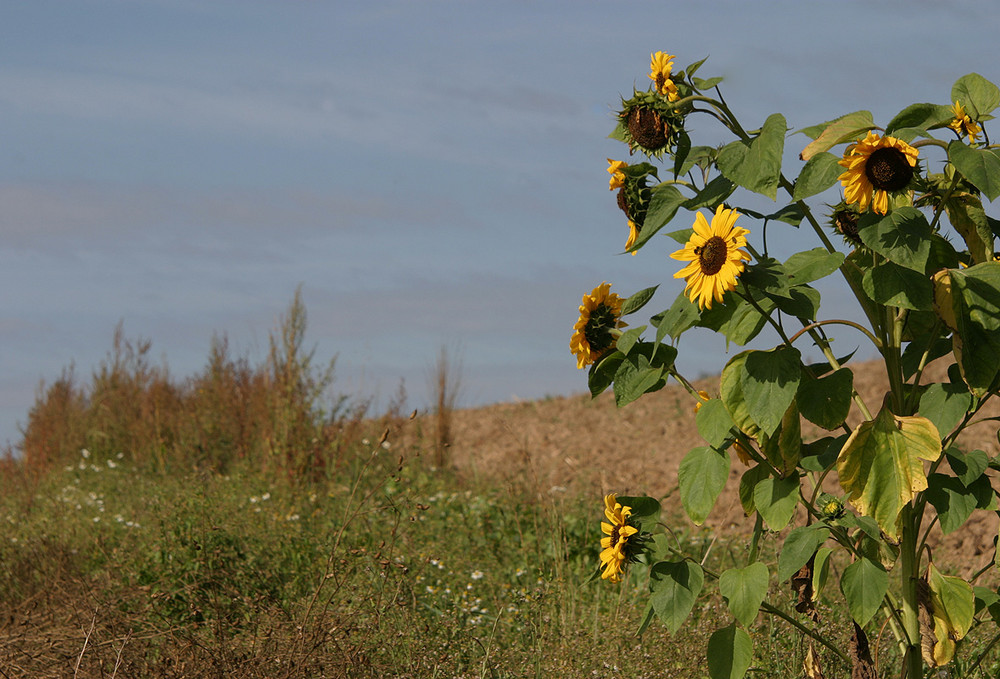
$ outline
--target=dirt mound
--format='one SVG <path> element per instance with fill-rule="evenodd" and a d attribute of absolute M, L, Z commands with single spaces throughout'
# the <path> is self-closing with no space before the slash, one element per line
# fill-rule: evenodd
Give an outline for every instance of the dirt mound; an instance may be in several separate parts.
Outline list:
<path fill-rule="evenodd" d="M 705 445 L 695 426 L 693 400 L 680 386 L 669 386 L 618 410 L 610 392 L 591 400 L 588 394 L 456 411 L 453 426 L 454 441 L 450 453 L 452 463 L 463 472 L 504 484 L 533 489 L 540 495 L 592 494 L 597 505 L 603 493 L 648 494 L 681 505 L 677 490 L 677 469 L 682 458 L 692 447 Z M 971 559 L 969 569 L 982 564 L 981 554 L 992 555 L 993 541 L 997 534 L 997 516 L 992 512 L 976 511 L 966 525 L 943 539 L 949 554 Z M 752 522 L 745 518 L 737 496 L 739 478 L 746 467 L 734 459 L 728 484 L 705 525 L 728 532 L 743 533 L 752 530 Z M 855 386 L 871 410 L 876 410 L 889 386 L 881 362 L 855 364 Z M 964 450 L 979 448 L 993 456 L 999 453 L 995 421 L 971 427 L 958 441 Z M 944 381 L 948 364 L 939 361 L 926 370 L 922 383 Z M 718 378 L 698 382 L 697 388 L 718 394 Z M 1000 405 L 990 402 L 983 416 L 1000 415 Z M 855 411 L 847 423 L 853 427 L 861 420 Z M 821 430 L 804 428 L 809 441 Z M 930 542 L 941 544 L 940 532 Z"/>

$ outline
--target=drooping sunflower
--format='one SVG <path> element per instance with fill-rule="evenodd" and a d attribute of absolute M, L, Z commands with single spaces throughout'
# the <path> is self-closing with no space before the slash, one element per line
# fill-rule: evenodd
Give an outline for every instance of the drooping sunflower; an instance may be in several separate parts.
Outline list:
<path fill-rule="evenodd" d="M 735 289 L 738 277 L 745 269 L 745 262 L 751 259 L 750 255 L 740 248 L 747 245 L 746 236 L 750 231 L 734 225 L 740 215 L 734 210 L 719 205 L 710 225 L 702 213 L 698 213 L 693 226 L 694 231 L 684 247 L 670 255 L 673 259 L 690 262 L 673 276 L 676 278 L 684 278 L 686 282 L 685 292 L 693 303 L 697 301 L 700 309 L 710 309 L 714 300 L 721 302 L 726 292 Z"/>
<path fill-rule="evenodd" d="M 609 167 L 607 168 L 607 172 L 612 175 L 609 181 L 609 190 L 614 190 L 623 188 L 626 180 L 624 169 L 629 165 L 623 161 L 616 161 L 608 158 Z"/>
<path fill-rule="evenodd" d="M 961 137 L 963 134 L 968 136 L 970 141 L 975 143 L 982 130 L 979 124 L 972 120 L 958 101 L 955 101 L 953 108 L 955 119 L 948 125 Z"/>
<path fill-rule="evenodd" d="M 677 87 L 671 78 L 672 72 L 674 55 L 670 55 L 660 51 L 651 54 L 651 60 L 650 65 L 651 71 L 648 77 L 653 81 L 656 92 L 662 96 L 666 96 L 669 101 L 676 101 L 679 97 Z"/>
<path fill-rule="evenodd" d="M 854 248 L 863 247 L 863 243 L 859 234 L 858 220 L 860 215 L 853 206 L 843 202 L 833 207 L 830 223 L 836 232 L 840 234 L 848 245 Z"/>
<path fill-rule="evenodd" d="M 902 140 L 889 136 L 882 137 L 871 130 L 864 139 L 848 147 L 843 158 L 837 162 L 847 170 L 838 177 L 845 191 L 845 198 L 848 203 L 858 203 L 860 211 L 866 211 L 870 204 L 873 211 L 885 215 L 888 211 L 889 195 L 903 192 L 910 184 L 914 177 L 919 151 Z"/>
<path fill-rule="evenodd" d="M 600 558 L 602 571 L 601 577 L 615 583 L 619 583 L 629 556 L 627 549 L 628 538 L 638 533 L 638 529 L 630 524 L 628 520 L 631 514 L 631 508 L 617 503 L 616 494 L 610 494 L 604 497 L 605 507 L 604 514 L 608 521 L 601 524 L 602 531 L 606 537 L 602 537 Z"/>
<path fill-rule="evenodd" d="M 617 330 L 628 325 L 620 319 L 623 300 L 616 294 L 610 292 L 610 284 L 603 282 L 588 295 L 584 295 L 579 309 L 580 315 L 574 327 L 574 331 L 569 345 L 571 352 L 577 356 L 578 369 L 581 369 L 595 362 L 607 351 L 615 346 L 618 334 Z"/>

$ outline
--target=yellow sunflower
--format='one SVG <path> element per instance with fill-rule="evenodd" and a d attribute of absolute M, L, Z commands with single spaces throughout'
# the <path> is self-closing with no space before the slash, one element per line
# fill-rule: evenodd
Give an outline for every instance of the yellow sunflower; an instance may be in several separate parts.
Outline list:
<path fill-rule="evenodd" d="M 600 557 L 602 572 L 601 577 L 615 583 L 620 582 L 628 556 L 625 549 L 629 537 L 638 533 L 638 529 L 628 524 L 628 519 L 631 514 L 631 508 L 618 503 L 615 494 L 610 494 L 604 497 L 605 507 L 605 516 L 610 523 L 602 522 L 601 527 L 605 536 L 601 540 L 601 549 Z"/>
<path fill-rule="evenodd" d="M 981 127 L 969 117 L 960 103 L 956 101 L 953 107 L 955 119 L 949 125 L 960 137 L 964 134 L 968 136 L 971 142 L 975 143 L 979 134 L 981 133 Z"/>
<path fill-rule="evenodd" d="M 702 390 L 698 390 L 697 394 L 700 400 L 695 403 L 694 410 L 695 414 L 699 411 L 703 404 L 711 399 L 710 395 L 706 391 Z"/>
<path fill-rule="evenodd" d="M 651 54 L 651 70 L 649 77 L 654 83 L 657 93 L 668 98 L 669 101 L 675 101 L 680 98 L 677 89 L 671 78 L 672 72 L 674 55 L 670 55 L 660 51 Z"/>
<path fill-rule="evenodd" d="M 580 316 L 574 327 L 574 331 L 569 345 L 572 353 L 576 354 L 579 370 L 599 359 L 604 353 L 615 346 L 618 334 L 617 330 L 628 325 L 620 317 L 623 300 L 617 295 L 610 292 L 610 284 L 603 282 L 588 295 L 584 295 L 579 310 Z"/>
<path fill-rule="evenodd" d="M 623 169 L 629 165 L 622 161 L 616 161 L 608 158 L 609 167 L 607 168 L 607 172 L 612 175 L 609 181 L 609 190 L 613 190 L 623 188 L 626 178 Z"/>
<path fill-rule="evenodd" d="M 630 231 L 629 236 L 625 245 L 625 250 L 628 251 L 635 243 L 639 235 L 640 229 L 638 225 L 633 220 L 629 219 L 628 224 Z M 631 252 L 631 255 L 635 256 L 637 254 L 637 250 Z"/>
<path fill-rule="evenodd" d="M 702 212 L 697 213 L 693 233 L 684 247 L 670 255 L 674 259 L 690 263 L 674 275 L 675 278 L 684 278 L 686 282 L 685 292 L 693 303 L 697 301 L 700 309 L 711 308 L 713 301 L 721 302 L 726 292 L 735 289 L 737 279 L 745 268 L 744 262 L 751 259 L 750 255 L 739 248 L 747 244 L 745 236 L 750 231 L 734 225 L 739 215 L 735 210 L 727 209 L 720 205 L 717 209 L 710 226 Z"/>
<path fill-rule="evenodd" d="M 889 136 L 881 137 L 871 130 L 864 139 L 848 147 L 843 158 L 837 162 L 847 170 L 838 177 L 845 190 L 845 198 L 848 203 L 857 203 L 861 211 L 867 210 L 870 204 L 873 211 L 885 215 L 888 211 L 888 197 L 890 193 L 899 193 L 906 188 L 914 177 L 918 151 L 902 140 Z"/>

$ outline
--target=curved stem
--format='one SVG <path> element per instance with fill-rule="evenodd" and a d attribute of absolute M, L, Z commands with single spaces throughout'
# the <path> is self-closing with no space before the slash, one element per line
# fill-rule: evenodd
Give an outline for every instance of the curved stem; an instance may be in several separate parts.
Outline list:
<path fill-rule="evenodd" d="M 812 323 L 804 327 L 792 336 L 789 341 L 793 342 L 804 333 L 816 328 L 826 325 L 837 324 L 849 326 L 858 330 L 871 340 L 872 343 L 881 351 L 882 347 L 882 343 L 865 327 L 855 322 L 841 319 L 829 319 L 831 320 L 817 321 Z"/>
<path fill-rule="evenodd" d="M 850 660 L 842 651 L 815 631 L 811 630 L 784 612 L 772 605 L 766 602 L 762 602 L 761 609 L 765 612 L 780 618 L 790 624 L 801 632 L 809 636 L 823 645 L 839 657 L 843 661 L 849 664 Z"/>

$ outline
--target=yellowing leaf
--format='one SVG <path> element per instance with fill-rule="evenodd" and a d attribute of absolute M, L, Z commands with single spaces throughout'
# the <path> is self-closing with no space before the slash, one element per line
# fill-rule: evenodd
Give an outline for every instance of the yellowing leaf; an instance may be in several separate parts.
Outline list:
<path fill-rule="evenodd" d="M 927 480 L 921 460 L 935 461 L 941 454 L 940 436 L 934 425 L 926 417 L 895 417 L 887 408 L 883 408 L 874 420 L 864 422 L 856 428 L 845 443 L 837 459 L 837 467 L 841 485 L 849 494 L 848 501 L 863 515 L 873 517 L 883 532 L 894 539 L 898 539 L 897 519 L 902 508 L 913 498 L 914 494 L 927 488 Z"/>
<path fill-rule="evenodd" d="M 933 657 L 937 667 L 946 664 L 953 659 L 956 648 L 956 642 L 961 640 L 970 629 L 975 611 L 975 596 L 972 587 L 960 577 L 944 576 L 930 563 L 927 570 L 927 581 L 931 596 L 931 609 L 933 617 L 936 642 L 933 649 Z"/>

